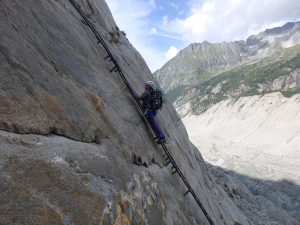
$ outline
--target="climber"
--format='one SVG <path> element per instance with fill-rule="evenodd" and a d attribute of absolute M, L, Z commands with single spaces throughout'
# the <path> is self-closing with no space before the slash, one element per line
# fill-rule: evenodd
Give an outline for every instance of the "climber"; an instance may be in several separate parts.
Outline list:
<path fill-rule="evenodd" d="M 152 128 L 153 128 L 155 132 L 158 136 L 157 144 L 166 143 L 166 139 L 161 129 L 157 123 L 155 119 L 155 117 L 157 114 L 157 110 L 161 109 L 163 100 L 162 99 L 162 91 L 158 89 L 153 81 L 147 81 L 144 86 L 145 90 L 141 96 L 138 96 L 136 93 L 135 96 L 138 100 L 142 101 L 143 110 L 144 114 Z"/>

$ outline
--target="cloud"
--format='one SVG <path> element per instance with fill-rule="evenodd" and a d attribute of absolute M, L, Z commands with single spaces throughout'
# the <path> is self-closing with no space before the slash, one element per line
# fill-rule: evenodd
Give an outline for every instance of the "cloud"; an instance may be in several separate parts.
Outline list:
<path fill-rule="evenodd" d="M 300 1 L 290 0 L 263 0 L 265 1 L 257 0 L 190 0 L 188 3 L 190 7 L 190 12 L 189 16 L 183 19 L 175 18 L 173 20 L 163 17 L 162 19 L 161 28 L 166 32 L 171 34 L 180 35 L 182 40 L 186 42 L 187 44 L 193 42 L 200 42 L 206 40 L 213 42 L 228 41 L 244 39 L 250 35 L 275 26 L 280 26 L 289 21 L 295 21 L 300 19 Z"/>
<path fill-rule="evenodd" d="M 155 0 L 149 0 L 149 4 L 150 4 L 152 8 L 156 8 L 156 4 Z"/>
<path fill-rule="evenodd" d="M 154 35 L 158 34 L 158 31 L 156 27 L 152 27 L 149 32 L 149 33 Z"/>
<path fill-rule="evenodd" d="M 160 30 L 156 27 L 152 27 L 149 31 L 149 34 L 159 37 L 162 37 L 175 40 L 179 40 L 180 42 L 181 38 L 179 35 L 176 36 L 168 33 L 162 30 Z"/>
<path fill-rule="evenodd" d="M 142 55 L 152 71 L 154 71 L 162 66 L 171 56 L 175 54 L 175 50 L 192 43 L 205 41 L 214 42 L 229 41 L 245 39 L 252 34 L 256 34 L 268 28 L 282 25 L 287 22 L 300 20 L 300 1 L 292 0 L 196 0 L 183 0 L 179 1 L 171 0 L 167 1 L 147 0 L 106 0 L 120 29 L 125 31 L 129 40 L 133 45 Z M 180 6 L 180 10 L 173 10 Z"/>
<path fill-rule="evenodd" d="M 177 10 L 179 10 L 179 4 L 177 2 L 177 4 L 173 2 L 172 3 L 171 1 L 170 6 Z"/>
<path fill-rule="evenodd" d="M 172 58 L 177 55 L 177 54 L 179 51 L 176 47 L 172 46 L 167 50 L 167 52 L 165 54 L 168 59 L 168 60 Z"/>
<path fill-rule="evenodd" d="M 156 10 L 157 6 L 155 0 L 106 0 L 107 4 L 112 12 L 114 18 L 120 29 L 125 31 L 129 40 L 134 46 L 142 55 L 147 63 L 150 69 L 153 71 L 161 67 L 166 60 L 166 58 L 163 52 L 159 51 L 153 43 L 151 43 L 151 39 L 148 35 L 153 35 L 158 32 L 149 19 L 149 16 Z M 123 7 L 126 6 L 126 9 Z"/>

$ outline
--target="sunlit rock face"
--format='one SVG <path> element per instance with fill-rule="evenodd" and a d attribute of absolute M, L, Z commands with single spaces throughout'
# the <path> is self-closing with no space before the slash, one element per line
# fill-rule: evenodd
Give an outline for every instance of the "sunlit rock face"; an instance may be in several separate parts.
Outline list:
<path fill-rule="evenodd" d="M 154 224 L 209 224 L 191 196 L 183 197 L 186 187 L 182 184 L 177 175 L 171 176 L 171 168 L 164 166 L 162 150 L 154 144 L 151 131 L 144 121 L 126 87 L 117 73 L 108 73 L 113 65 L 104 59 L 106 54 L 102 47 L 96 44 L 95 38 L 68 0 L 56 1 L 16 1 L 2 0 L 0 4 L 0 71 L 1 75 L 0 82 L 0 219 L 0 224 L 26 224 L 30 225 L 61 224 Z M 157 119 L 168 137 L 168 147 L 188 180 L 211 217 L 216 224 L 249 224 L 246 218 L 227 195 L 220 185 L 213 180 L 210 175 L 200 153 L 189 141 L 185 128 L 171 103 L 166 102 Z M 128 41 L 124 33 L 119 31 L 104 0 L 97 1 L 79 1 L 81 8 L 91 20 L 107 43 L 133 88 L 140 93 L 146 80 L 155 80 L 143 59 Z M 138 158 L 143 166 L 133 165 L 133 158 Z"/>

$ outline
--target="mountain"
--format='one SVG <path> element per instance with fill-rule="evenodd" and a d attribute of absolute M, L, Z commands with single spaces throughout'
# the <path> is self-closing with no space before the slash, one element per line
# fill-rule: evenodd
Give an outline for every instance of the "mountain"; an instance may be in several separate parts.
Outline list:
<path fill-rule="evenodd" d="M 299 119 L 300 103 L 300 65 L 299 22 L 295 23 L 288 23 L 282 27 L 267 30 L 257 35 L 250 36 L 246 41 L 228 43 L 212 44 L 203 43 L 190 45 L 183 50 L 160 70 L 155 73 L 161 84 L 167 91 L 167 96 L 173 103 L 187 129 L 190 139 L 197 148 L 201 150 L 204 158 L 208 163 L 209 170 L 235 203 L 254 224 L 300 224 L 299 209 L 300 174 L 298 168 L 300 161 L 299 145 L 300 141 Z M 224 55 L 223 47 L 233 45 L 236 53 L 229 56 Z M 191 51 L 197 46 L 200 50 L 204 44 L 211 47 L 207 48 L 212 56 L 208 57 L 206 51 Z M 177 68 L 190 68 L 185 72 L 177 73 Z M 187 58 L 195 60 L 190 63 L 191 67 L 185 66 Z M 182 52 L 189 52 L 183 58 Z"/>
<path fill-rule="evenodd" d="M 240 53 L 244 51 L 242 42 L 225 43 L 227 42 L 222 43 L 212 44 L 208 42 L 204 42 L 196 45 L 196 43 L 190 45 L 186 48 L 179 52 L 178 55 L 165 64 L 161 69 L 155 72 L 155 74 L 163 88 L 166 91 L 174 90 L 178 86 L 193 84 L 206 80 L 214 75 L 226 69 L 231 67 L 242 63 L 243 59 Z"/>
<path fill-rule="evenodd" d="M 185 187 L 177 174 L 171 175 L 172 170 L 165 163 L 161 147 L 155 144 L 151 131 L 143 119 L 142 114 L 118 73 L 109 73 L 113 66 L 112 62 L 104 59 L 108 54 L 98 42 L 89 28 L 69 1 L 15 0 L 2 0 L 0 10 L 0 174 L 0 224 L 54 225 L 125 224 L 162 225 L 173 224 L 196 225 L 209 223 L 190 194 L 184 197 Z M 221 186 L 213 179 L 200 153 L 190 142 L 185 128 L 171 103 L 166 103 L 159 113 L 158 121 L 168 138 L 168 148 L 213 221 L 218 225 L 233 224 L 250 225 L 250 221 L 234 203 Z M 128 81 L 136 92 L 141 93 L 145 81 L 154 79 L 144 60 L 128 41 L 124 33 L 118 29 L 104 0 L 91 1 L 77 0 L 83 11 L 97 29 L 120 66 Z"/>
<path fill-rule="evenodd" d="M 162 68 L 155 72 L 155 75 L 166 92 L 175 91 L 177 87 L 185 85 L 193 85 L 207 80 L 214 76 L 216 76 L 220 73 L 242 64 L 247 61 L 271 55 L 283 49 L 300 43 L 300 22 L 296 22 L 294 23 L 288 23 L 284 26 L 266 30 L 257 35 L 252 35 L 245 41 L 225 42 L 212 44 L 207 42 L 191 44 L 182 50 L 172 59 L 165 64 Z"/>
<path fill-rule="evenodd" d="M 255 56 L 257 55 L 262 56 L 266 56 L 275 53 L 279 50 L 293 46 L 300 43 L 300 22 L 290 22 L 280 27 L 272 28 L 260 33 L 261 34 L 250 36 L 246 41 L 246 45 L 248 49 L 248 55 Z"/>
<path fill-rule="evenodd" d="M 177 100 L 174 103 L 177 108 L 184 108 L 185 113 L 199 114 L 205 111 L 210 107 L 217 103 L 227 99 L 238 98 L 245 96 L 262 95 L 275 92 L 281 92 L 284 96 L 289 97 L 300 92 L 300 44 L 280 51 L 276 54 L 260 59 L 252 60 L 221 73 L 218 75 L 206 81 L 193 85 L 180 86 L 175 89 L 181 91 L 176 93 L 170 91 L 169 94 L 172 98 Z M 187 102 L 189 105 L 188 109 L 186 106 Z"/>

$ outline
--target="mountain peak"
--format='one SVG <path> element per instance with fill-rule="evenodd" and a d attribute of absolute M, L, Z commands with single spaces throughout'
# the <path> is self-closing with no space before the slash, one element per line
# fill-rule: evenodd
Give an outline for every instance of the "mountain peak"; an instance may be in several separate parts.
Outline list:
<path fill-rule="evenodd" d="M 268 56 L 280 50 L 300 43 L 300 22 L 289 22 L 281 27 L 277 27 L 265 30 L 257 35 L 251 35 L 245 40 L 230 42 L 211 43 L 207 41 L 203 41 L 202 43 L 192 43 L 179 52 L 176 56 L 169 61 L 160 69 L 155 72 L 161 84 L 166 91 L 170 90 L 182 85 L 190 84 L 207 79 L 213 74 L 215 74 L 233 66 L 239 65 L 248 58 L 259 58 Z"/>
<path fill-rule="evenodd" d="M 263 33 L 267 34 L 268 35 L 276 35 L 287 32 L 291 30 L 296 26 L 299 26 L 300 24 L 300 22 L 289 22 L 280 27 L 270 28 L 272 29 L 266 29 Z"/>

